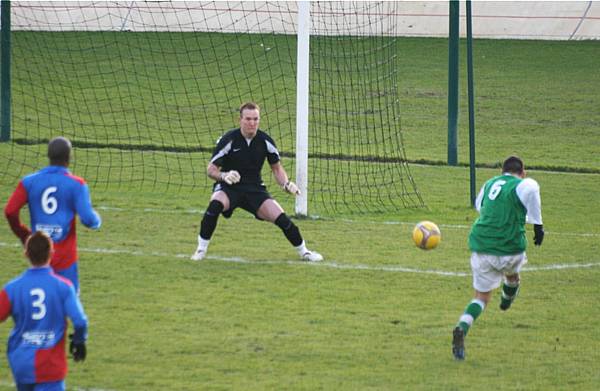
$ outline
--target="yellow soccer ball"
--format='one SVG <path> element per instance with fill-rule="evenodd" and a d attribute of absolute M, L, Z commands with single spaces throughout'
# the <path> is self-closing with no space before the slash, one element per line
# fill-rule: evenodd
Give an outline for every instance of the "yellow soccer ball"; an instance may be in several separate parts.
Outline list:
<path fill-rule="evenodd" d="M 430 221 L 422 221 L 417 223 L 413 230 L 412 235 L 413 240 L 416 246 L 422 249 L 426 250 L 430 250 L 435 248 L 440 243 L 441 239 L 441 233 L 439 227 L 434 223 Z"/>

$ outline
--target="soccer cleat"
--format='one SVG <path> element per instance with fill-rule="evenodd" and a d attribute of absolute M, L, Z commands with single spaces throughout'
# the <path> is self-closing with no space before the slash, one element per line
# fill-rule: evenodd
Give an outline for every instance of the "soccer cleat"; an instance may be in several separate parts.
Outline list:
<path fill-rule="evenodd" d="M 499 306 L 501 310 L 505 311 L 509 309 L 511 305 L 513 300 L 511 299 L 507 299 L 503 297 L 501 297 L 501 301 Z"/>
<path fill-rule="evenodd" d="M 318 253 L 313 251 L 308 250 L 301 256 L 302 260 L 304 260 L 310 262 L 319 262 L 323 260 L 323 256 L 322 255 Z"/>
<path fill-rule="evenodd" d="M 452 350 L 453 355 L 456 360 L 461 360 L 461 361 L 465 359 L 464 334 L 463 329 L 457 326 L 453 331 Z"/>
<path fill-rule="evenodd" d="M 520 288 L 521 287 L 517 286 L 515 291 L 514 287 L 509 287 L 503 286 L 503 291 L 501 295 L 501 301 L 499 306 L 501 310 L 505 311 L 509 309 L 513 301 L 517 298 Z M 509 296 L 506 292 L 505 289 L 509 289 L 514 291 L 512 292 L 508 292 L 513 294 Z"/>
<path fill-rule="evenodd" d="M 198 261 L 202 260 L 205 256 L 206 255 L 206 251 L 201 249 L 197 249 L 193 255 L 189 258 L 194 261 Z"/>

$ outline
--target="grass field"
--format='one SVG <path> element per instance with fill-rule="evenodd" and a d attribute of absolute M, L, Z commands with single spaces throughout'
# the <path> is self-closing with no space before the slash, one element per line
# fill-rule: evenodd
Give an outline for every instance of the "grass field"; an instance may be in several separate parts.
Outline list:
<path fill-rule="evenodd" d="M 451 331 L 472 294 L 466 234 L 477 213 L 469 207 L 469 176 L 466 168 L 412 164 L 411 170 L 429 208 L 368 215 L 349 212 L 296 221 L 309 245 L 326 256 L 322 264 L 301 263 L 277 228 L 239 211 L 230 220 L 220 219 L 207 260 L 199 263 L 187 260 L 196 245 L 197 228 L 210 193 L 204 188 L 189 192 L 93 187 L 93 200 L 104 221 L 99 233 L 79 228 L 81 297 L 90 320 L 89 356 L 85 364 L 70 363 L 69 390 L 289 390 L 596 390 L 600 388 L 599 310 L 600 250 L 600 130 L 600 73 L 595 63 L 600 47 L 597 42 L 559 43 L 504 41 L 478 41 L 476 67 L 480 80 L 478 162 L 494 164 L 513 152 L 523 156 L 527 166 L 567 168 L 562 172 L 549 170 L 528 171 L 541 185 L 544 223 L 547 233 L 543 247 L 528 249 L 529 263 L 523 274 L 521 294 L 509 312 L 498 311 L 498 294 L 475 324 L 467 340 L 467 361 L 455 362 L 450 352 Z M 443 161 L 445 152 L 445 41 L 416 39 L 403 42 L 415 65 L 405 65 L 403 129 L 406 133 L 407 154 L 412 160 Z M 0 281 L 7 281 L 27 267 L 18 242 L 6 224 L 0 231 Z M 413 224 L 425 218 L 439 223 L 444 239 L 438 248 L 427 253 L 416 248 L 409 239 Z M 11 389 L 12 379 L 5 358 L 0 359 L 0 390 Z M 274 187 L 272 193 L 290 213 L 294 201 Z M 477 171 L 478 187 L 498 170 L 482 168 Z M 17 183 L 0 183 L 0 200 L 6 200 Z M 99 165 L 98 172 L 74 173 L 106 177 L 107 166 Z M 0 336 L 7 337 L 11 321 L 0 324 Z M 8 145 L 0 145 L 0 154 L 7 156 L 15 151 Z M 464 131 L 460 143 L 461 162 L 465 162 Z M 94 154 L 84 155 L 75 155 L 92 162 Z M 27 157 L 10 155 L 14 161 Z M 21 167 L 6 168 L 20 173 Z"/>
<path fill-rule="evenodd" d="M 206 262 L 195 263 L 186 259 L 195 247 L 196 230 L 207 195 L 166 199 L 158 194 L 135 194 L 125 198 L 117 192 L 95 192 L 94 200 L 105 221 L 100 233 L 80 230 L 82 298 L 90 319 L 89 359 L 82 365 L 71 365 L 70 386 L 82 389 L 140 390 L 245 389 L 538 389 L 595 390 L 600 383 L 597 344 L 600 334 L 594 322 L 599 318 L 597 281 L 600 276 L 598 209 L 590 206 L 589 195 L 600 191 L 597 175 L 531 172 L 542 186 L 547 237 L 543 247 L 529 249 L 530 267 L 523 274 L 523 290 L 513 309 L 500 314 L 497 296 L 474 327 L 467 342 L 467 359 L 463 364 L 451 360 L 450 331 L 471 295 L 466 234 L 475 212 L 460 204 L 469 175 L 464 168 L 415 167 L 416 176 L 423 179 L 432 210 L 348 219 L 304 220 L 298 222 L 309 244 L 323 253 L 327 260 L 318 266 L 299 262 L 277 229 L 238 212 L 230 221 L 221 220 Z M 426 218 L 439 222 L 444 236 L 439 249 L 424 253 L 409 242 L 413 222 Z M 26 267 L 18 244 L 7 228 L 0 231 L 1 280 L 6 280 Z M 0 379 L 11 379 L 5 361 L 0 361 Z M 0 195 L 6 200 L 13 187 L 2 186 Z M 0 331 L 6 336 L 11 324 L 2 324 Z M 479 170 L 482 176 L 493 176 L 493 170 Z"/>
<path fill-rule="evenodd" d="M 260 96 L 264 108 L 263 125 L 274 134 L 283 151 L 292 152 L 295 138 L 295 78 L 290 75 L 295 69 L 295 42 L 290 36 L 170 33 L 66 33 L 14 32 L 13 37 L 13 117 L 13 129 L 19 136 L 49 138 L 57 127 L 69 132 L 79 141 L 116 142 L 128 145 L 147 144 L 170 147 L 197 146 L 211 147 L 222 130 L 236 125 L 237 100 Z M 566 42 L 475 40 L 474 51 L 478 163 L 495 164 L 521 144 L 527 146 L 522 158 L 544 167 L 577 167 L 598 170 L 599 158 L 590 159 L 589 154 L 598 153 L 598 145 L 590 142 L 600 124 L 600 97 L 596 89 L 600 82 L 600 70 L 596 60 L 600 54 L 600 43 L 593 41 Z M 403 133 L 409 159 L 446 162 L 447 114 L 447 39 L 406 38 L 398 41 L 397 74 Z M 466 104 L 466 54 L 463 43 L 461 55 L 461 120 L 458 140 L 459 162 L 468 163 L 468 128 Z M 232 49 L 227 45 L 237 45 L 252 53 L 253 62 L 226 54 Z M 273 82 L 261 79 L 260 68 L 282 76 Z M 245 73 L 249 79 L 243 83 L 237 80 L 241 67 L 250 67 Z M 363 128 L 348 124 L 346 131 L 359 136 Z M 263 42 L 274 48 L 266 55 L 256 42 Z M 237 92 L 214 83 L 239 84 Z M 345 122 L 342 112 L 332 114 L 334 120 Z M 36 110 L 47 110 L 46 115 L 38 120 Z M 539 143 L 541 136 L 556 142 Z M 282 106 L 283 102 L 292 102 L 290 107 Z M 556 141 L 565 148 L 557 149 Z M 37 130 L 30 124 L 37 121 Z M 167 55 L 156 48 L 164 48 Z"/>

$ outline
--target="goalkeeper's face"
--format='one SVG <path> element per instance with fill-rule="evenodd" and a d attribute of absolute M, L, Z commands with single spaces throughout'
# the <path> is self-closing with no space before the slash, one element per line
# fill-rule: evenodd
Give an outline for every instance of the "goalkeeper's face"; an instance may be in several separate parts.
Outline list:
<path fill-rule="evenodd" d="M 260 114 L 258 110 L 254 109 L 245 109 L 242 113 L 240 120 L 240 127 L 242 132 L 245 137 L 250 138 L 255 137 L 256 133 L 259 126 L 260 118 Z"/>

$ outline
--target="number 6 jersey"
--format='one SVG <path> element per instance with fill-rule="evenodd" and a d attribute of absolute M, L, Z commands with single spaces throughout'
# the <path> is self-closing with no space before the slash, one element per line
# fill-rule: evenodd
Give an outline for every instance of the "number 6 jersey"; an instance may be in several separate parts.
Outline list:
<path fill-rule="evenodd" d="M 506 173 L 486 181 L 476 200 L 476 209 L 481 213 L 473 225 L 469 237 L 469 247 L 471 251 L 481 253 L 496 255 L 510 255 L 524 252 L 527 245 L 525 234 L 525 223 L 542 224 L 540 195 L 538 182 L 530 178 L 522 179 Z"/>
<path fill-rule="evenodd" d="M 19 210 L 27 203 L 29 207 L 32 232 L 43 231 L 49 235 L 54 244 L 54 252 L 51 262 L 52 268 L 56 271 L 67 269 L 78 260 L 76 237 L 76 221 L 75 214 L 79 215 L 82 224 L 93 229 L 99 228 L 102 220 L 92 207 L 88 186 L 83 179 L 74 175 L 65 167 L 51 165 L 23 178 L 11 196 L 5 208 L 5 214 L 13 231 L 24 243 L 31 231 L 19 221 Z"/>

